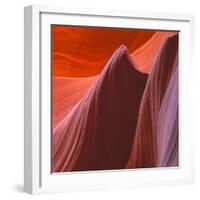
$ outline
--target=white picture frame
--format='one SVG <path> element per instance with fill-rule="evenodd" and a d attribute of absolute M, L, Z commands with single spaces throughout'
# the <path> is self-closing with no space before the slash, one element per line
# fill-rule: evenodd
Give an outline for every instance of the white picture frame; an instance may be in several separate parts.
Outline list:
<path fill-rule="evenodd" d="M 193 183 L 194 179 L 194 129 L 192 123 L 192 113 L 194 109 L 191 106 L 193 101 L 191 96 L 192 90 L 194 67 L 194 18 L 192 15 L 178 14 L 126 11 L 96 10 L 58 7 L 54 6 L 29 6 L 25 8 L 25 39 L 24 52 L 25 56 L 24 67 L 24 74 L 25 80 L 24 85 L 25 99 L 24 156 L 24 188 L 25 192 L 33 194 L 62 192 L 81 191 L 100 189 L 134 188 L 134 187 Z M 180 166 L 173 168 L 135 169 L 131 170 L 122 170 L 95 172 L 72 173 L 55 175 L 57 174 L 51 174 L 51 162 L 50 149 L 51 143 L 50 130 L 51 124 L 50 115 L 51 109 L 50 86 L 51 66 L 50 57 L 50 24 L 61 24 L 80 25 L 101 26 L 118 27 L 141 28 L 167 30 L 176 30 L 180 31 L 180 43 L 179 47 L 180 53 L 180 71 L 179 88 L 180 92 L 179 96 L 180 102 L 179 108 L 180 122 L 179 126 L 180 132 L 179 142 L 180 146 L 179 152 L 180 156 Z"/>

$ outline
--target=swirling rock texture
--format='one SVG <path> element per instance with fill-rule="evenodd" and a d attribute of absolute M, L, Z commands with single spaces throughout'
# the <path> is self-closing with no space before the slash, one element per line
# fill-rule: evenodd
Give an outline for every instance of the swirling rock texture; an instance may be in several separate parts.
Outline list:
<path fill-rule="evenodd" d="M 174 156 L 174 161 L 170 154 L 178 154 L 178 108 L 178 76 L 177 72 L 178 64 L 178 35 L 174 35 L 174 36 L 167 38 L 160 50 L 159 54 L 152 70 L 149 75 L 148 82 L 145 89 L 141 103 L 140 110 L 137 123 L 136 135 L 134 140 L 132 154 L 129 161 L 128 166 L 129 168 L 144 167 L 149 167 L 162 166 L 160 159 L 165 160 L 164 156 L 162 152 L 165 152 L 165 156 L 172 161 L 166 163 L 168 164 L 163 166 L 170 166 L 174 164 L 172 163 L 178 164 L 178 155 Z M 172 153 L 168 148 L 166 150 L 166 145 L 172 145 L 173 141 L 177 143 L 173 145 L 174 148 Z M 176 77 L 174 74 L 176 70 Z M 168 144 L 170 140 L 171 144 Z M 173 136 L 174 140 L 171 138 Z"/>
<path fill-rule="evenodd" d="M 143 30 L 113 29 L 53 26 L 52 31 L 52 39 L 53 43 L 52 54 L 52 69 L 53 73 L 52 84 L 52 172 L 82 171 L 153 167 L 163 167 L 178 166 L 178 33 L 174 32 L 160 32 Z"/>

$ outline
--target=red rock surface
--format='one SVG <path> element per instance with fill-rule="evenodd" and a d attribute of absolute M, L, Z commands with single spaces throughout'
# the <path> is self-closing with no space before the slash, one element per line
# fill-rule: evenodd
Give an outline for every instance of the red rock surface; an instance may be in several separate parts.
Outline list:
<path fill-rule="evenodd" d="M 85 95 L 72 112 L 54 129 L 53 136 L 53 171 L 56 172 L 61 171 L 92 170 L 115 169 L 124 168 L 129 158 L 134 137 L 135 130 L 140 102 L 147 79 L 147 75 L 143 74 L 136 70 L 125 47 L 121 45 L 116 51 L 109 61 L 89 92 Z"/>
<path fill-rule="evenodd" d="M 52 136 L 52 172 L 88 170 L 97 170 L 154 167 L 178 166 L 178 34 L 174 32 L 163 32 L 115 29 L 106 29 L 54 26 L 52 29 L 53 42 L 52 57 L 53 76 L 52 79 L 52 119 L 53 123 Z"/>

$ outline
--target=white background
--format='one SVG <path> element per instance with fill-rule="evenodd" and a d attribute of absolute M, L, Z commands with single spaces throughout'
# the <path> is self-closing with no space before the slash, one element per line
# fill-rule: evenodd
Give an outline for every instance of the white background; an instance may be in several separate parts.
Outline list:
<path fill-rule="evenodd" d="M 0 31 L 0 120 L 1 124 L 0 135 L 0 199 L 27 199 L 42 199 L 46 200 L 57 199 L 63 200 L 72 199 L 93 199 L 97 200 L 104 199 L 158 199 L 167 200 L 176 198 L 181 199 L 200 199 L 200 137 L 198 133 L 196 136 L 196 185 L 186 186 L 155 187 L 151 188 L 140 188 L 132 190 L 104 191 L 77 193 L 47 195 L 33 196 L 23 193 L 23 6 L 34 4 L 61 5 L 73 7 L 117 9 L 141 11 L 150 11 L 182 13 L 188 13 L 196 15 L 196 64 L 196 77 L 192 77 L 196 80 L 196 85 L 192 86 L 196 89 L 196 105 L 196 112 L 193 119 L 196 123 L 195 129 L 200 129 L 198 125 L 200 122 L 198 119 L 200 111 L 200 86 L 200 80 L 197 79 L 200 74 L 200 61 L 198 61 L 200 53 L 200 5 L 198 5 L 199 0 L 191 0 L 187 1 L 181 0 L 168 0 L 164 1 L 160 0 L 122 0 L 117 2 L 117 0 L 41 0 L 37 0 L 33 1 L 25 0 L 6 0 L 1 2 L 0 13 L 0 22 L 1 26 Z"/>

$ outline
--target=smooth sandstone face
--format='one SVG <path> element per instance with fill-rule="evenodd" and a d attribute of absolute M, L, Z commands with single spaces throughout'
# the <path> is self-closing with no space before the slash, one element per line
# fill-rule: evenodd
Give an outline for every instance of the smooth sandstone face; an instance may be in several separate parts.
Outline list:
<path fill-rule="evenodd" d="M 52 72 L 53 70 L 52 80 L 52 172 L 103 170 L 121 169 L 132 168 L 178 166 L 178 33 L 172 32 L 159 32 L 144 30 L 112 29 L 54 26 L 52 28 Z"/>

